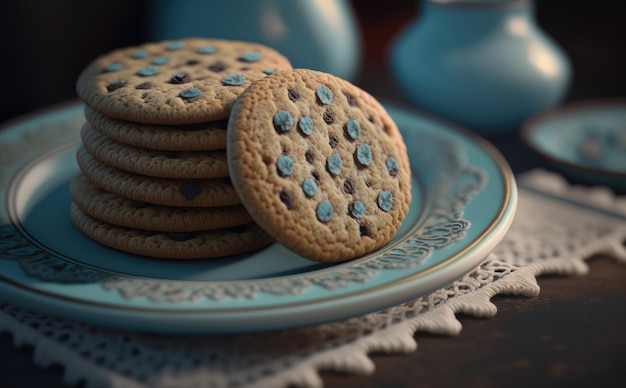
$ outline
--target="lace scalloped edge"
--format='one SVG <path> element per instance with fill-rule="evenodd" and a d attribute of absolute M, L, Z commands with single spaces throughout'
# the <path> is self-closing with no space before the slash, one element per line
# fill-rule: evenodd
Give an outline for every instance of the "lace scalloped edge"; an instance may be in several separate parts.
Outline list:
<path fill-rule="evenodd" d="M 276 387 L 285 386 L 320 387 L 324 385 L 318 371 L 325 370 L 355 374 L 371 374 L 375 369 L 375 365 L 368 355 L 373 352 L 407 354 L 416 351 L 417 343 L 414 338 L 414 333 L 421 332 L 452 336 L 460 333 L 463 326 L 454 314 L 463 313 L 479 317 L 492 317 L 497 313 L 497 307 L 489 300 L 496 295 L 512 295 L 535 296 L 540 292 L 533 271 L 527 268 L 519 268 L 495 282 L 490 283 L 475 291 L 452 298 L 428 311 L 400 321 L 342 346 L 319 351 L 290 368 L 252 382 L 250 387 Z M 45 368 L 57 363 L 64 368 L 63 380 L 66 384 L 73 385 L 81 381 L 86 382 L 86 387 L 99 386 L 122 387 L 146 387 L 143 383 L 106 370 L 82 358 L 70 349 L 48 338 L 4 313 L 0 313 L 0 332 L 6 331 L 12 334 L 16 346 L 31 345 L 34 349 L 33 361 L 37 365 Z M 220 380 L 227 385 L 226 380 L 215 374 L 199 371 L 192 375 L 186 375 L 184 380 L 194 386 L 221 386 Z M 151 381 L 149 385 L 162 387 L 173 386 L 182 383 L 180 376 L 169 376 L 163 373 L 157 381 Z"/>
<path fill-rule="evenodd" d="M 535 169 L 521 175 L 518 179 L 518 183 L 523 187 L 540 190 L 545 193 L 568 199 L 577 202 L 593 206 L 614 213 L 626 216 L 626 195 L 618 195 L 606 186 L 594 186 L 572 185 L 561 175 L 541 169 Z"/>

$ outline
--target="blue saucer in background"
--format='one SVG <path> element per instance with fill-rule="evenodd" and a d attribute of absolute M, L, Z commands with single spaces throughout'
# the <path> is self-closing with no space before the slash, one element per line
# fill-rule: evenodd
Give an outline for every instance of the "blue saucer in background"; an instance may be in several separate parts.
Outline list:
<path fill-rule="evenodd" d="M 626 191 L 626 98 L 620 99 L 589 100 L 570 103 L 532 118 L 524 125 L 523 136 L 529 146 L 548 160 L 563 173 L 585 183 L 597 185 L 607 185 L 621 192 Z"/>

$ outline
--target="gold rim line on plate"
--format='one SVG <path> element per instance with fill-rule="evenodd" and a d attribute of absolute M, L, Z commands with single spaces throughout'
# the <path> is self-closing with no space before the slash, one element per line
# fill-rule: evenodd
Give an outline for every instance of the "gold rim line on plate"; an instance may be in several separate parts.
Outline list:
<path fill-rule="evenodd" d="M 436 264 L 417 273 L 387 283 L 363 290 L 355 291 L 340 295 L 325 297 L 309 301 L 294 302 L 268 306 L 207 309 L 207 308 L 195 309 L 179 308 L 171 309 L 137 306 L 129 306 L 111 303 L 90 301 L 57 294 L 17 282 L 0 274 L 0 279 L 19 288 L 55 299 L 85 305 L 102 307 L 117 310 L 174 314 L 236 313 L 269 310 L 274 310 L 325 303 L 367 294 L 394 287 L 421 278 L 458 260 L 482 242 L 485 236 L 494 231 L 509 208 L 516 204 L 511 204 L 514 184 L 514 176 L 504 158 L 490 143 L 478 136 L 466 131 L 462 131 L 461 135 L 468 137 L 477 144 L 490 156 L 497 167 L 504 185 L 504 196 L 502 204 L 496 215 L 486 228 L 467 246 L 452 256 Z M 404 239 L 396 242 L 393 247 L 389 247 L 386 251 L 407 241 L 408 236 L 413 236 L 432 219 L 432 215 L 425 218 L 422 226 L 407 232 Z M 293 278 L 294 276 L 268 278 L 268 280 L 239 280 L 240 283 L 270 282 L 274 279 L 287 278 Z M 70 147 L 71 142 L 47 151 L 51 152 L 57 149 Z M 147 281 L 158 282 L 162 281 L 181 282 L 162 279 L 147 279 Z M 338 266 L 332 266 L 327 269 L 315 271 L 336 270 Z M 343 266 L 354 265 L 354 261 L 338 265 Z M 19 169 L 21 170 L 32 164 L 32 160 Z M 217 285 L 235 282 L 220 282 L 211 282 Z M 188 283 L 204 284 L 209 282 L 196 281 Z M 295 275 L 295 276 L 312 277 L 312 274 Z M 11 181 L 21 174 L 19 173 L 12 177 Z M 365 258 L 362 260 L 372 260 L 376 255 L 371 258 Z M 9 213 L 7 197 L 7 213 Z M 12 183 L 9 188 L 14 187 Z M 458 132 L 458 128 L 453 129 Z"/>

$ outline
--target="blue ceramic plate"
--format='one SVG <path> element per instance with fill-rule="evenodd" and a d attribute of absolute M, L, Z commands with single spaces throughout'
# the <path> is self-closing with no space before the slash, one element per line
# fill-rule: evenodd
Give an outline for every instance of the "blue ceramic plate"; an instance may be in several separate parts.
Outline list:
<path fill-rule="evenodd" d="M 565 174 L 588 184 L 611 186 L 620 191 L 626 191 L 626 99 L 612 99 L 608 100 L 594 100 L 571 103 L 540 115 L 530 120 L 524 126 L 524 138 L 530 146 Z"/>
<path fill-rule="evenodd" d="M 259 331 L 325 323 L 375 311 L 429 293 L 458 279 L 478 265 L 504 236 L 513 219 L 517 198 L 514 179 L 505 161 L 492 147 L 439 121 L 390 107 L 389 111 L 402 129 L 410 154 L 414 178 L 412 207 L 401 229 L 389 244 L 377 252 L 347 263 L 327 265 L 309 261 L 276 244 L 254 253 L 207 261 L 170 261 L 137 256 L 106 248 L 83 236 L 70 222 L 68 182 L 79 171 L 74 158 L 84 111 L 80 104 L 68 104 L 7 124 L 0 133 L 0 244 L 0 299 L 43 313 L 111 327 L 145 331 L 186 333 Z"/>

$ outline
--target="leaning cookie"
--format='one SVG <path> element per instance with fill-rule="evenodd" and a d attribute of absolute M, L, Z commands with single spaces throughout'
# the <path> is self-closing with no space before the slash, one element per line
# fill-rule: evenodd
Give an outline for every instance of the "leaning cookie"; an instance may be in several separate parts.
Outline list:
<path fill-rule="evenodd" d="M 190 38 L 188 39 L 157 42 L 118 49 L 103 55 L 92 62 L 79 75 L 76 86 L 77 94 L 86 105 L 105 116 L 136 122 L 159 124 L 187 124 L 226 119 L 237 96 L 254 81 L 261 79 L 277 70 L 290 69 L 291 65 L 285 57 L 273 49 L 256 43 L 216 39 Z"/>
<path fill-rule="evenodd" d="M 346 81 L 325 73 L 300 69 L 291 71 L 281 71 L 254 83 L 238 99 L 230 116 L 227 135 L 229 168 L 232 181 L 244 205 L 255 221 L 280 243 L 309 259 L 325 262 L 341 262 L 365 255 L 387 244 L 401 225 L 411 203 L 411 175 L 406 148 L 397 126 L 382 106 L 369 94 Z"/>
<path fill-rule="evenodd" d="M 233 186 L 227 178 L 217 179 L 189 180 L 182 180 L 150 177 L 132 173 L 107 165 L 97 160 L 83 148 L 79 148 L 77 152 L 77 162 L 84 175 L 93 183 L 104 190 L 108 191 L 129 199 L 166 206 L 201 207 L 228 206 L 242 204 Z"/>
<path fill-rule="evenodd" d="M 254 224 L 249 224 L 237 227 L 201 232 L 173 232 L 167 233 L 161 232 L 145 231 L 117 226 L 97 220 L 85 214 L 73 202 L 70 207 L 70 216 L 77 228 L 87 236 L 103 245 L 129 253 L 157 258 L 172 259 L 194 259 L 217 258 L 253 251 L 269 245 L 273 242 L 271 238 Z"/>
<path fill-rule="evenodd" d="M 85 106 L 85 116 L 88 123 L 95 129 L 114 141 L 146 149 L 170 151 L 201 151 L 226 149 L 226 120 L 184 125 L 163 125 L 138 123 L 115 119 L 102 115 Z"/>
<path fill-rule="evenodd" d="M 219 207 L 168 207 L 149 204 L 145 202 L 131 200 L 99 188 L 82 175 L 78 175 L 72 181 L 70 187 L 70 194 L 73 201 L 84 213 L 96 219 L 115 225 L 144 230 L 172 232 L 189 232 L 228 228 L 251 223 L 252 219 L 243 206 L 238 205 Z"/>
<path fill-rule="evenodd" d="M 114 141 L 95 130 L 87 123 L 82 126 L 81 132 L 82 144 L 89 153 L 100 161 L 111 166 L 131 172 L 154 177 L 178 179 L 205 179 L 229 177 L 226 156 L 226 150 L 208 151 L 156 151 L 132 146 Z"/>

